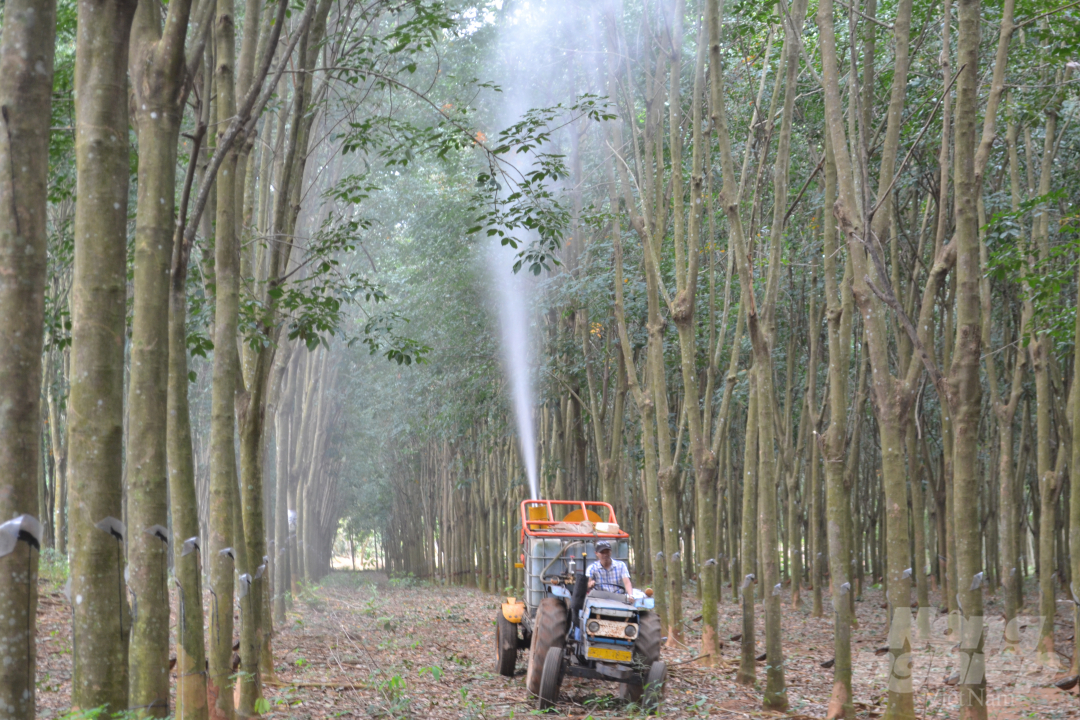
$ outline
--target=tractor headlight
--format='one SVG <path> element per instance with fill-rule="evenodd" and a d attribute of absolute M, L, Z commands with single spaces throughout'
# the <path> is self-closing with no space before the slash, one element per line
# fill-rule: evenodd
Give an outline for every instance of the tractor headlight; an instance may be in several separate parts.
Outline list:
<path fill-rule="evenodd" d="M 638 633 L 637 627 L 632 625 L 626 625 L 624 632 L 627 638 L 634 638 Z"/>
<path fill-rule="evenodd" d="M 599 632 L 600 628 L 600 624 L 596 620 L 590 621 L 587 625 L 587 629 L 589 633 L 595 633 Z"/>

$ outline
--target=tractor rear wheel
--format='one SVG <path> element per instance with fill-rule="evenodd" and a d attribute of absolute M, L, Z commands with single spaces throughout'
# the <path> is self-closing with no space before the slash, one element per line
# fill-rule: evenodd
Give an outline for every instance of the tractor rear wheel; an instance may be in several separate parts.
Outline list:
<path fill-rule="evenodd" d="M 654 612 L 643 611 L 639 613 L 638 626 L 638 635 L 634 644 L 634 660 L 647 668 L 660 659 L 662 636 L 662 630 L 659 616 Z"/>
<path fill-rule="evenodd" d="M 549 648 L 543 667 L 539 693 L 538 709 L 543 710 L 555 707 L 558 699 L 559 691 L 563 677 L 563 661 L 561 648 Z"/>
<path fill-rule="evenodd" d="M 518 631 L 516 625 L 507 620 L 500 608 L 497 612 L 495 637 L 496 643 L 496 669 L 499 674 L 506 677 L 513 677 L 517 660 Z"/>
<path fill-rule="evenodd" d="M 543 599 L 537 609 L 533 624 L 532 640 L 526 681 L 529 692 L 534 695 L 539 695 L 544 664 L 550 648 L 560 649 L 564 646 L 568 629 L 568 615 L 565 603 L 560 598 L 550 597 Z"/>

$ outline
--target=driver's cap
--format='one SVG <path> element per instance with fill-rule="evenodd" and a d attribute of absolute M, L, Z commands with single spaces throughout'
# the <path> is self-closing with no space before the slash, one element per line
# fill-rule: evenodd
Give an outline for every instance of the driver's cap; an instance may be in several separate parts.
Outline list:
<path fill-rule="evenodd" d="M 596 543 L 595 547 L 595 551 L 598 553 L 602 551 L 611 551 L 611 545 L 609 541 L 601 540 Z"/>

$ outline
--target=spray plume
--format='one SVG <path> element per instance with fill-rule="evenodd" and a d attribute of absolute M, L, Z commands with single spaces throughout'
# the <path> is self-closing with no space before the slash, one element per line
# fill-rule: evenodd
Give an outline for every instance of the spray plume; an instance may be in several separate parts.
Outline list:
<path fill-rule="evenodd" d="M 522 459 L 526 470 L 532 499 L 539 499 L 539 490 L 533 410 L 533 393 L 530 375 L 530 352 L 526 306 L 527 289 L 524 277 L 513 272 L 514 252 L 510 249 L 493 242 L 488 248 L 487 265 L 495 287 L 495 297 L 499 320 L 504 369 L 508 376 Z"/>

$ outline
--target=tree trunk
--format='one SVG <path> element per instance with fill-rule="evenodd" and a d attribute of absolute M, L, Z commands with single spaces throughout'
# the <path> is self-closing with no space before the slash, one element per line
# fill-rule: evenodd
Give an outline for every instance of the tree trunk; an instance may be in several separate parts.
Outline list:
<path fill-rule="evenodd" d="M 232 504 L 237 485 L 235 438 L 235 390 L 238 367 L 237 336 L 239 279 L 238 275 L 239 255 L 236 233 L 236 151 L 221 146 L 226 124 L 219 123 L 218 152 L 228 151 L 216 176 L 215 273 L 215 319 L 211 427 L 210 513 L 209 517 L 210 577 L 213 605 L 210 626 L 208 692 L 211 704 L 210 713 L 213 720 L 233 720 L 233 672 L 231 667 L 233 624 L 234 571 L 237 567 L 232 513 L 241 511 Z M 234 75 L 235 37 L 233 0 L 218 0 L 215 21 L 215 85 L 218 118 L 232 118 L 235 112 Z"/>
<path fill-rule="evenodd" d="M 47 243 L 46 204 L 56 12 L 55 0 L 16 0 L 6 3 L 0 37 L 0 117 L 4 134 L 0 141 L 0 167 L 5 179 L 0 185 L 0 321 L 0 463 L 8 478 L 0 495 L 0 518 L 8 519 L 26 515 L 36 518 L 45 508 L 39 508 L 36 485 L 41 461 L 41 390 Z M 35 712 L 38 547 L 28 541 L 16 543 L 15 548 L 0 558 L 0 616 L 9 619 L 4 634 L 5 659 L 0 672 L 0 705 L 10 717 L 33 719 Z M 63 475 L 62 463 L 57 461 L 54 479 Z M 55 413 L 50 413 L 55 442 Z M 51 518 L 44 516 L 44 525 L 50 525 Z M 58 505 L 63 493 L 55 494 Z"/>
<path fill-rule="evenodd" d="M 1080 634 L 1074 631 L 1080 628 L 1080 603 L 1076 602 L 1077 598 L 1077 589 L 1080 584 L 1080 471 L 1080 395 L 1074 389 L 1072 403 L 1070 480 L 1071 486 L 1069 510 L 1069 553 L 1072 575 L 1070 588 L 1073 599 L 1074 638 L 1073 657 L 1070 671 L 1070 675 L 1080 674 Z M 1073 383 L 1080 377 L 1080 352 L 1074 351 L 1074 362 Z M 1080 348 L 1080 314 L 1078 312 L 1075 327 L 1076 348 Z M 1004 496 L 1002 502 L 1002 517 L 1004 517 Z M 1078 268 L 1078 278 L 1080 278 L 1080 268 Z"/>
<path fill-rule="evenodd" d="M 750 382 L 745 437 L 743 482 L 742 531 L 740 554 L 742 559 L 741 578 L 737 579 L 742 606 L 742 628 L 740 665 L 736 679 L 738 683 L 751 686 L 756 684 L 756 640 L 754 598 L 757 585 L 758 530 L 755 520 L 758 516 L 758 431 L 759 415 L 757 405 L 760 396 L 756 391 L 756 375 L 750 374 Z"/>
<path fill-rule="evenodd" d="M 158 6 L 144 0 L 138 4 L 132 30 L 130 57 L 136 124 L 139 141 L 138 198 L 135 227 L 133 314 L 128 406 L 127 481 L 127 518 L 132 530 L 128 544 L 131 593 L 141 606 L 135 615 L 129 649 L 130 706 L 146 709 L 149 716 L 166 717 L 169 713 L 169 625 L 170 607 L 167 577 L 169 534 L 156 529 L 168 526 L 167 452 L 167 413 L 169 358 L 169 283 L 160 281 L 168 276 L 172 260 L 176 159 L 182 107 L 178 102 L 185 73 L 183 48 L 192 0 L 181 0 L 171 3 L 163 37 Z"/>
<path fill-rule="evenodd" d="M 824 489 L 821 474 L 820 445 L 818 441 L 819 417 L 813 413 L 818 404 L 817 393 L 817 379 L 820 356 L 820 328 L 822 317 L 818 310 L 818 256 L 815 252 L 811 258 L 811 283 L 809 291 L 809 331 L 810 355 L 808 364 L 807 395 L 811 416 L 805 420 L 814 424 L 810 429 L 810 479 L 808 491 L 810 498 L 810 508 L 808 526 L 808 544 L 810 551 L 812 598 L 811 616 L 817 618 L 824 616 L 822 587 L 827 563 L 826 548 L 822 531 L 822 519 L 824 512 Z M 822 213 L 822 221 L 827 220 L 827 213 Z"/>
<path fill-rule="evenodd" d="M 1058 663 L 1054 647 L 1054 619 L 1056 612 L 1055 575 L 1055 502 L 1058 478 L 1051 456 L 1052 414 L 1055 401 L 1051 382 L 1050 353 L 1052 340 L 1045 331 L 1035 332 L 1029 344 L 1036 392 L 1036 459 L 1040 508 L 1038 550 L 1039 572 L 1039 613 L 1041 620 L 1039 639 L 1038 662 L 1056 667 Z M 1061 106 L 1061 96 L 1059 92 L 1051 100 L 1046 109 L 1045 139 L 1038 190 L 1039 196 L 1045 196 L 1050 192 L 1057 137 L 1057 114 Z M 1032 238 L 1037 254 L 1030 258 L 1032 266 L 1036 260 L 1049 260 L 1048 230 L 1049 207 L 1041 206 L 1034 214 Z M 1038 272 L 1033 265 L 1028 272 Z"/>
<path fill-rule="evenodd" d="M 54 455 L 53 465 L 54 479 L 54 535 L 57 551 L 63 556 L 67 556 L 68 523 L 67 508 L 68 491 L 67 474 L 68 455 L 67 450 L 67 437 L 62 425 L 67 416 L 61 409 L 56 384 L 66 364 L 67 352 L 60 351 L 50 361 L 53 368 L 54 380 L 47 389 L 46 398 L 48 410 L 48 423 L 50 444 Z"/>
<path fill-rule="evenodd" d="M 289 444 L 288 428 L 294 425 L 298 406 L 296 377 L 299 360 L 293 360 L 288 366 L 282 391 L 283 403 L 275 414 L 277 457 L 275 470 L 276 480 L 274 514 L 274 546 L 272 554 L 274 567 L 273 578 L 273 622 L 280 627 L 285 624 L 286 596 L 289 592 L 291 571 L 289 557 L 288 489 L 290 481 L 288 448 Z"/>
<path fill-rule="evenodd" d="M 851 684 L 852 570 L 851 535 L 851 492 L 845 481 L 844 457 L 846 452 L 848 385 L 851 345 L 850 339 L 854 312 L 851 290 L 851 263 L 846 263 L 842 283 L 837 281 L 837 244 L 834 221 L 826 214 L 823 221 L 823 258 L 825 295 L 827 304 L 829 371 L 829 397 L 830 421 L 821 444 L 826 486 L 827 547 L 834 621 L 834 680 L 827 718 L 855 718 Z M 824 200 L 826 209 L 833 207 L 836 199 L 836 170 L 830 136 L 826 135 L 826 147 Z M 819 4 L 818 25 L 831 27 L 831 8 L 822 8 L 827 2 Z"/>
<path fill-rule="evenodd" d="M 719 654 L 716 587 L 716 560 L 712 555 L 715 542 L 715 517 L 717 457 L 710 446 L 707 423 L 711 423 L 711 417 L 702 415 L 697 399 L 700 395 L 698 382 L 695 315 L 700 251 L 700 239 L 704 205 L 702 201 L 704 151 L 702 105 L 705 94 L 705 27 L 699 33 L 692 106 L 693 150 L 691 177 L 689 222 L 684 242 L 683 231 L 683 207 L 681 173 L 673 173 L 673 207 L 677 294 L 670 309 L 678 332 L 685 406 L 694 473 L 696 517 L 694 539 L 695 557 L 686 567 L 697 567 L 699 574 L 697 587 L 702 599 L 702 636 L 700 653 L 706 666 L 716 666 Z M 673 166 L 681 163 L 681 122 L 678 98 L 679 73 L 677 63 L 673 60 L 671 95 L 669 102 Z M 690 548 L 690 532 L 684 534 L 687 552 Z M 677 13 L 682 5 L 676 4 Z"/>
<path fill-rule="evenodd" d="M 982 540 L 978 500 L 980 480 L 977 460 L 982 389 L 980 374 L 982 328 L 980 289 L 981 268 L 976 209 L 977 198 L 974 167 L 978 105 L 977 87 L 980 0 L 959 0 L 958 63 L 962 69 L 957 83 L 955 147 L 957 275 L 956 344 L 949 381 L 949 392 L 954 422 L 954 510 L 956 517 L 957 590 L 964 602 L 959 603 L 964 619 L 961 636 L 960 718 L 987 718 L 985 664 L 983 655 Z"/>
<path fill-rule="evenodd" d="M 124 583 L 123 542 L 98 523 L 122 517 L 123 393 L 126 292 L 126 234 L 129 175 L 127 69 L 128 41 L 136 3 L 132 0 L 83 1 L 79 3 L 75 85 L 77 193 L 72 321 L 71 384 L 69 399 L 69 474 L 72 540 L 71 572 L 74 607 L 73 707 L 86 709 L 107 705 L 109 713 L 128 709 L 128 645 L 129 621 Z M 127 532 L 125 540 L 143 531 Z"/>
<path fill-rule="evenodd" d="M 177 631 L 177 716 L 190 720 L 204 720 L 207 716 L 206 657 L 202 585 L 199 519 L 188 390 L 189 384 L 187 349 L 187 302 L 186 287 L 191 246 L 184 242 L 182 228 L 197 162 L 198 150 L 205 133 L 209 107 L 204 102 L 181 202 L 181 220 L 174 237 L 169 285 L 168 387 L 166 437 L 174 560 L 173 565 L 179 600 Z"/>

